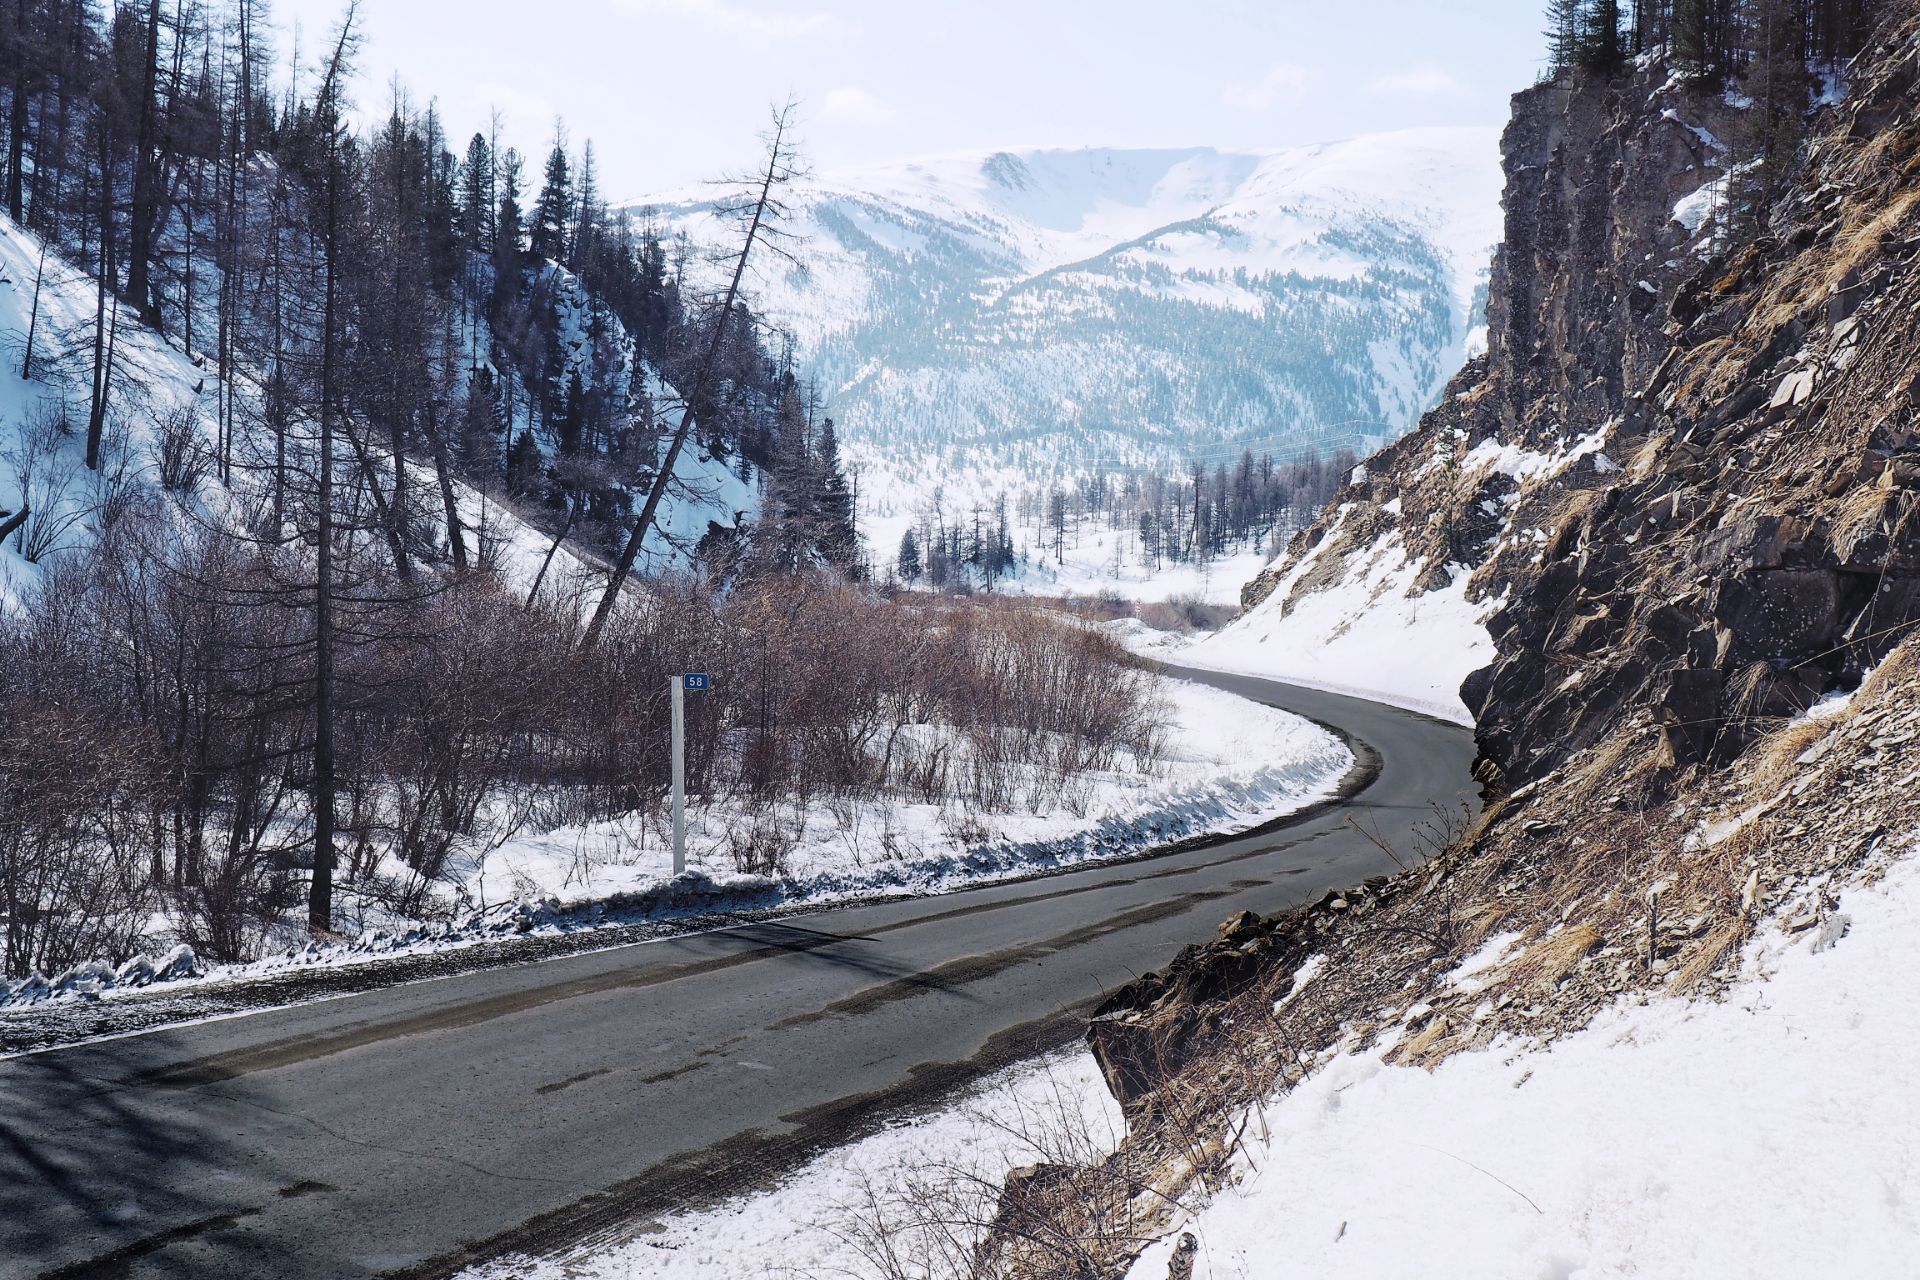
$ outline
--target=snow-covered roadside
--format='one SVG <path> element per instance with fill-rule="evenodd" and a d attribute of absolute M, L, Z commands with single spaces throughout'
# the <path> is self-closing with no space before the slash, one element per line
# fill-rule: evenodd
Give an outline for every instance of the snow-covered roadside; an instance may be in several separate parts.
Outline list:
<path fill-rule="evenodd" d="M 1384 1064 L 1382 1048 L 1338 1053 L 1251 1123 L 1234 1184 L 1143 1254 L 1128 1280 L 1162 1280 L 1183 1234 L 1194 1237 L 1193 1280 L 1289 1276 L 1400 1277 L 1410 1274 L 1487 1277 L 1907 1275 L 1920 1243 L 1920 1169 L 1910 1151 L 1920 1130 L 1920 1095 L 1902 1085 L 1920 1043 L 1908 993 L 1920 980 L 1920 941 L 1909 925 L 1920 908 L 1920 857 L 1910 854 L 1877 883 L 1847 889 L 1833 918 L 1846 931 L 1765 929 L 1747 951 L 1741 980 L 1723 1000 L 1650 999 L 1620 1006 L 1584 1030 L 1543 1048 L 1512 1041 L 1450 1057 L 1433 1070 Z M 887 1274 L 855 1248 L 850 1229 L 873 1219 L 850 1206 L 924 1190 L 952 1165 L 1003 1169 L 1039 1161 L 1036 1143 L 1014 1136 L 1062 1129 L 1033 1117 L 1083 1114 L 1089 1132 L 1117 1136 L 1120 1126 L 1091 1058 L 1080 1052 L 1004 1072 L 943 1109 L 818 1158 L 774 1189 L 662 1222 L 643 1235 L 546 1260 L 507 1259 L 469 1273 L 466 1280 L 663 1276 L 673 1280 Z M 1462 987 L 1502 961 L 1498 938 L 1454 973 Z"/>
<path fill-rule="evenodd" d="M 1654 1000 L 1620 1006 L 1585 1030 L 1538 1051 L 1510 1042 L 1450 1057 L 1433 1070 L 1383 1064 L 1380 1050 L 1338 1054 L 1248 1128 L 1269 1135 L 1244 1153 L 1241 1181 L 1139 1259 L 1132 1280 L 1162 1280 L 1182 1232 L 1196 1238 L 1195 1279 L 1278 1275 L 1404 1276 L 1410 1271 L 1480 1277 L 1908 1275 L 1920 1245 L 1920 1169 L 1912 1152 L 1920 1127 L 1920 1094 L 1904 1085 L 1920 1043 L 1910 992 L 1920 983 L 1920 941 L 1910 925 L 1920 906 L 1920 859 L 1910 854 L 1878 883 L 1845 890 L 1834 928 L 1788 934 L 1769 926 L 1746 951 L 1742 980 L 1724 1001 Z"/>
<path fill-rule="evenodd" d="M 757 896 L 778 882 L 781 895 L 798 899 L 894 892 L 935 893 L 984 880 L 1114 856 L 1188 836 L 1243 830 L 1328 796 L 1354 761 L 1346 746 L 1305 720 L 1224 692 L 1184 681 L 1162 680 L 1170 733 L 1165 760 L 1145 771 L 1130 761 L 1082 776 L 1068 798 L 1042 811 L 984 812 L 952 804 L 917 804 L 894 799 L 818 800 L 799 807 L 782 804 L 763 817 L 793 842 L 777 878 L 740 871 L 732 850 L 754 834 L 752 818 L 733 807 L 694 808 L 689 811 L 689 869 L 718 887 Z M 559 830 L 513 842 L 475 868 L 464 888 L 478 901 L 543 898 L 569 904 L 649 891 L 671 880 L 670 853 L 660 819 L 633 818 Z"/>
<path fill-rule="evenodd" d="M 1406 589 L 1419 571 L 1394 545 L 1377 549 L 1363 572 L 1336 587 L 1304 597 L 1284 616 L 1277 606 L 1288 586 L 1220 631 L 1186 636 L 1155 630 L 1135 620 L 1111 629 L 1116 639 L 1141 656 L 1198 669 L 1262 677 L 1384 703 L 1467 726 L 1473 722 L 1457 691 L 1467 674 L 1492 660 L 1495 651 L 1482 623 L 1493 608 L 1466 601 L 1467 570 L 1459 568 L 1452 583 L 1441 590 L 1409 596 Z"/>
<path fill-rule="evenodd" d="M 642 1276 L 667 1280 L 818 1280 L 824 1277 L 960 1274 L 939 1262 L 960 1263 L 978 1232 L 965 1220 L 989 1217 L 1007 1172 L 1024 1165 L 1097 1159 L 1118 1143 L 1125 1126 L 1088 1051 L 1076 1049 L 1012 1067 L 980 1082 L 936 1112 L 903 1119 L 860 1141 L 825 1152 L 768 1190 L 646 1224 L 625 1238 L 592 1242 L 547 1258 L 505 1257 L 462 1273 L 461 1280 L 616 1280 Z"/>
<path fill-rule="evenodd" d="M 247 964 L 201 967 L 175 950 L 163 963 L 129 965 L 126 980 L 106 963 L 93 962 L 53 977 L 0 984 L 0 1008 L 55 1000 L 121 998 L 149 985 L 245 981 L 308 966 L 338 966 L 489 942 L 505 936 L 570 932 L 619 924 L 799 907 L 853 899 L 939 893 L 1144 852 L 1179 839 L 1247 830 L 1334 795 L 1355 761 L 1345 744 L 1307 720 L 1204 686 L 1166 679 L 1166 757 L 1150 770 L 1126 764 L 1084 776 L 1068 799 L 1042 812 L 991 813 L 882 799 L 824 800 L 752 814 L 734 806 L 694 807 L 689 814 L 689 871 L 675 878 L 660 823 L 636 817 L 520 837 L 465 868 L 454 893 L 471 905 L 453 920 L 429 924 L 370 916 L 358 938 L 338 945 L 304 942 Z M 743 871 L 734 853 L 774 837 L 791 842 L 777 874 Z"/>

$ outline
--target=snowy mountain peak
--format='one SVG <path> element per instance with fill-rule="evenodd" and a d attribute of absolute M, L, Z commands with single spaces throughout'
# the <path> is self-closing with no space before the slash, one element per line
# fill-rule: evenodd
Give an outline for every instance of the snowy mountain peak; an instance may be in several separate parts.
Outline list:
<path fill-rule="evenodd" d="M 798 355 L 822 389 L 850 453 L 898 507 L 930 486 L 1011 488 L 1100 467 L 1167 466 L 1249 445 L 1285 452 L 1398 437 L 1430 405 L 1468 351 L 1500 218 L 1498 140 L 1493 130 L 1420 129 L 1269 152 L 1188 149 L 1036 148 L 977 151 L 821 176 L 789 192 L 795 230 L 805 237 L 799 265 L 766 258 L 754 283 L 761 312 L 794 335 Z M 638 203 L 657 221 L 704 244 L 727 240 L 705 192 L 681 192 Z"/>

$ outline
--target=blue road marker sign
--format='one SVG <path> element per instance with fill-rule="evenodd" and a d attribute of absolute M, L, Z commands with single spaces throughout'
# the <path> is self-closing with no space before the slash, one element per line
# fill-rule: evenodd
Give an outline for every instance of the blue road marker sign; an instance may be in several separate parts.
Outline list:
<path fill-rule="evenodd" d="M 710 690 L 711 686 L 710 674 L 703 672 L 687 673 L 683 676 L 685 690 L 689 692 L 702 692 Z"/>

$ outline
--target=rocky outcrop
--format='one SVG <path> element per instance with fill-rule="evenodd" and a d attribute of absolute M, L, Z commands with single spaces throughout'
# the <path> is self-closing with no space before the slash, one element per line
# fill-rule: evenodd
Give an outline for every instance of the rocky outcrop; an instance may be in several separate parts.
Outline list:
<path fill-rule="evenodd" d="M 1581 502 L 1564 503 L 1550 544 L 1534 563 L 1510 569 L 1511 601 L 1490 622 L 1500 658 L 1470 678 L 1462 694 L 1478 721 L 1484 776 L 1498 787 L 1520 786 L 1627 735 L 1648 741 L 1643 780 L 1658 791 L 1692 766 L 1723 766 L 1827 692 L 1852 689 L 1920 620 L 1914 568 L 1920 561 L 1920 393 L 1914 358 L 1920 339 L 1920 123 L 1910 22 L 1893 24 L 1865 57 L 1849 100 L 1828 113 L 1798 192 L 1772 212 L 1768 234 L 1709 255 L 1643 320 L 1616 312 L 1585 339 L 1623 374 L 1610 383 L 1598 366 L 1576 409 L 1610 422 L 1608 451 L 1624 462 Z M 1536 320 L 1530 335 L 1537 358 L 1556 360 L 1561 323 Z M 1646 248 L 1657 259 L 1683 248 L 1656 234 Z M 1616 352 L 1604 335 L 1626 334 Z"/>
<path fill-rule="evenodd" d="M 1383 913 L 1373 932 L 1428 939 L 1438 963 L 1477 936 L 1451 913 L 1583 942 L 1558 953 L 1571 970 L 1589 953 L 1632 955 L 1633 879 L 1661 884 L 1661 856 L 1679 856 L 1702 812 L 1752 813 L 1806 736 L 1799 711 L 1855 686 L 1920 626 L 1920 305 L 1920 4 L 1908 4 L 1856 64 L 1851 95 L 1818 117 L 1801 182 L 1754 239 L 1676 220 L 1675 207 L 1718 177 L 1739 108 L 1676 87 L 1656 62 L 1609 83 L 1574 77 L 1519 93 L 1505 139 L 1507 236 L 1493 276 L 1488 353 L 1467 367 L 1416 433 L 1385 449 L 1247 594 L 1256 603 L 1283 585 L 1296 598 L 1337 584 L 1351 555 L 1394 534 L 1429 570 L 1466 565 L 1499 656 L 1460 689 L 1474 716 L 1489 807 L 1483 824 L 1426 879 L 1333 893 L 1305 913 L 1228 922 L 1220 936 L 1114 994 L 1094 1016 L 1088 1038 L 1115 1096 L 1135 1118 L 1153 1112 L 1168 1080 L 1201 1068 L 1248 1034 L 1230 1012 L 1270 1000 L 1315 953 L 1371 956 L 1361 915 Z M 1755 885 L 1785 885 L 1840 847 L 1863 851 L 1911 805 L 1891 780 L 1872 803 L 1831 821 L 1822 855 L 1804 818 L 1735 870 L 1670 874 L 1692 894 L 1685 930 L 1655 949 L 1708 971 L 1747 926 Z M 1332 1003 L 1327 1035 L 1393 991 L 1372 989 Z M 1912 680 L 1880 681 L 1865 716 L 1890 716 Z M 1597 987 L 1592 1007 L 1650 972 L 1626 962 Z M 1462 1035 L 1435 1015 L 1429 1038 L 1448 1043 Z"/>
<path fill-rule="evenodd" d="M 1518 95 L 1504 142 L 1507 237 L 1492 271 L 1487 356 L 1466 368 L 1417 431 L 1369 461 L 1365 474 L 1245 595 L 1253 605 L 1286 583 L 1285 608 L 1340 583 L 1363 551 L 1395 536 L 1421 568 L 1412 590 L 1435 590 L 1464 569 L 1498 654 L 1461 689 L 1478 726 L 1481 778 L 1496 795 L 1539 778 L 1630 733 L 1644 738 L 1642 781 L 1658 790 L 1691 768 L 1725 766 L 1763 734 L 1826 693 L 1851 688 L 1920 618 L 1920 394 L 1910 356 L 1920 338 L 1920 182 L 1911 32 L 1896 20 L 1860 62 L 1851 95 L 1821 115 L 1800 192 L 1771 214 L 1768 234 L 1743 240 L 1707 211 L 1741 113 L 1721 97 L 1683 89 L 1656 60 L 1615 81 L 1572 74 Z"/>

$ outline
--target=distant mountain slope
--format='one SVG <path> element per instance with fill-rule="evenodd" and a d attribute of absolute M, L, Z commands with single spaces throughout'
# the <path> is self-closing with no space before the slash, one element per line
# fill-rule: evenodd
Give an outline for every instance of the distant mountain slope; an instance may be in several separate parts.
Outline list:
<path fill-rule="evenodd" d="M 808 181 L 792 193 L 796 229 L 806 237 L 796 264 L 764 258 L 757 284 L 763 313 L 794 333 L 799 358 L 818 380 L 853 455 L 912 488 L 998 477 L 1018 483 L 1105 465 L 1174 464 L 1195 453 L 1220 454 L 1242 443 L 1396 437 L 1432 402 L 1467 351 L 1492 247 L 1498 241 L 1500 172 L 1494 130 L 1416 130 L 1263 154 L 1209 150 L 1039 150 L 958 155 Z M 726 235 L 702 191 L 635 202 L 700 245 Z"/>

